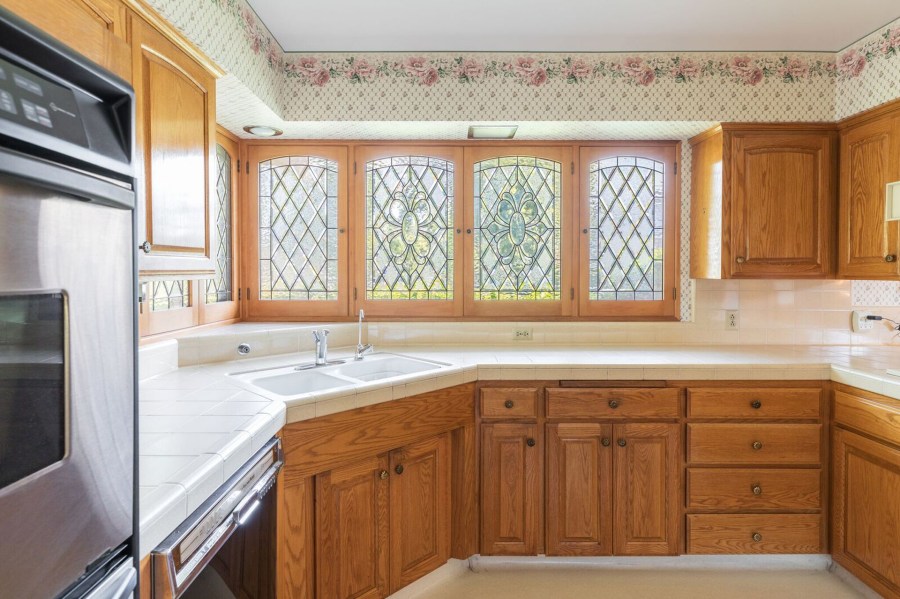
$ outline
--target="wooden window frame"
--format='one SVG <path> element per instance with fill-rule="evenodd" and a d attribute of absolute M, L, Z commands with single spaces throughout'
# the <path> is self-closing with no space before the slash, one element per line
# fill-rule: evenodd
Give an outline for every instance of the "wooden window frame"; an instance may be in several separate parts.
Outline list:
<path fill-rule="evenodd" d="M 464 313 L 466 317 L 489 317 L 509 319 L 570 316 L 574 311 L 572 274 L 574 265 L 571 243 L 571 230 L 573 202 L 573 180 L 571 175 L 573 148 L 569 146 L 535 144 L 531 145 L 506 144 L 478 146 L 466 147 L 464 154 L 465 212 L 464 268 L 465 272 L 464 292 L 465 296 Z M 560 264 L 560 299 L 556 301 L 540 300 L 475 300 L 474 295 L 474 165 L 482 161 L 507 156 L 532 156 L 560 163 L 560 254 L 557 258 Z M 566 176 L 567 164 L 571 174 Z"/>
<path fill-rule="evenodd" d="M 245 293 L 242 303 L 245 318 L 264 320 L 295 320 L 299 318 L 311 320 L 331 320 L 349 316 L 349 275 L 351 258 L 348 248 L 348 244 L 349 150 L 347 145 L 330 145 L 318 143 L 299 143 L 291 139 L 290 143 L 247 144 L 245 155 L 247 167 L 245 171 L 242 218 L 242 287 Z M 335 161 L 338 165 L 338 196 L 337 200 L 338 220 L 338 291 L 336 300 L 308 301 L 274 300 L 260 300 L 259 295 L 260 258 L 259 253 L 259 164 L 263 161 L 292 155 L 316 157 Z"/>
<path fill-rule="evenodd" d="M 464 280 L 463 234 L 465 195 L 463 172 L 463 147 L 432 145 L 379 145 L 360 145 L 354 148 L 354 167 L 357 172 L 351 190 L 352 197 L 350 213 L 353 251 L 350 266 L 354 280 L 354 313 L 363 308 L 367 316 L 382 317 L 459 317 L 463 316 Z M 454 220 L 451 233 L 454 237 L 453 300 L 370 300 L 366 298 L 367 289 L 366 280 L 368 265 L 366 250 L 366 182 L 367 162 L 392 156 L 397 157 L 413 156 L 432 157 L 446 160 L 454 164 Z"/>
<path fill-rule="evenodd" d="M 578 193 L 578 211 L 580 224 L 577 236 L 579 262 L 578 291 L 578 316 L 583 317 L 602 317 L 609 320 L 635 320 L 639 319 L 678 320 L 678 299 L 680 291 L 679 261 L 680 227 L 680 175 L 675 167 L 680 155 L 681 144 L 677 142 L 610 142 L 579 146 Z M 663 273 L 663 298 L 659 300 L 589 300 L 591 262 L 589 255 L 590 205 L 590 167 L 592 163 L 607 158 L 630 155 L 656 160 L 664 164 L 666 169 L 665 174 Z"/>

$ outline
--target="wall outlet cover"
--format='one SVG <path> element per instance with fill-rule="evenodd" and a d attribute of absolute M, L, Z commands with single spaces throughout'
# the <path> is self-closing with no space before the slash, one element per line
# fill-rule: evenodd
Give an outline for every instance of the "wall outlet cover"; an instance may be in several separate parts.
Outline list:
<path fill-rule="evenodd" d="M 533 328 L 518 328 L 514 329 L 513 336 L 514 340 L 518 341 L 533 340 Z"/>
<path fill-rule="evenodd" d="M 852 311 L 851 316 L 851 330 L 855 333 L 863 332 L 872 330 L 874 327 L 874 321 L 866 319 L 869 313 L 860 311 Z"/>
<path fill-rule="evenodd" d="M 735 310 L 725 311 L 725 326 L 726 330 L 739 330 L 739 318 L 738 311 Z"/>

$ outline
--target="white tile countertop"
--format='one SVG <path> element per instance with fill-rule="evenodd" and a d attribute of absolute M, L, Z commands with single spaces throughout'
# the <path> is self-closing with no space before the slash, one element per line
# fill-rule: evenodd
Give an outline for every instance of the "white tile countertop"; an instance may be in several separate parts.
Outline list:
<path fill-rule="evenodd" d="M 379 347 L 378 351 L 418 357 L 447 364 L 440 369 L 294 397 L 284 401 L 253 392 L 227 374 L 310 362 L 314 356 L 310 351 L 175 368 L 175 361 L 162 356 L 174 346 L 141 348 L 141 363 L 154 364 L 140 386 L 140 553 L 143 558 L 285 424 L 327 415 L 479 380 L 832 380 L 900 399 L 900 377 L 885 374 L 885 369 L 900 367 L 900 347 L 793 346 L 686 347 L 662 346 L 583 346 L 481 347 L 447 346 Z M 331 359 L 352 358 L 352 348 L 332 349 Z"/>

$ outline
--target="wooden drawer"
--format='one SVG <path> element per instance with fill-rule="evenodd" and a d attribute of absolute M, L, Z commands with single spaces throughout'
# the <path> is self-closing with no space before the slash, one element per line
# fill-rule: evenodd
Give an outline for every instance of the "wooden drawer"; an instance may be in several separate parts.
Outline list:
<path fill-rule="evenodd" d="M 687 551 L 693 554 L 753 554 L 757 553 L 782 554 L 822 553 L 821 516 L 817 514 L 693 514 L 687 516 Z"/>
<path fill-rule="evenodd" d="M 673 419 L 679 417 L 680 390 L 673 388 L 556 388 L 547 390 L 547 418 L 558 418 L 622 419 L 627 418 L 650 418 Z"/>
<path fill-rule="evenodd" d="M 840 391 L 835 391 L 834 404 L 834 422 L 840 426 L 858 430 L 900 446 L 900 401 L 882 396 L 867 393 L 866 397 L 858 396 Z"/>
<path fill-rule="evenodd" d="M 821 464 L 820 444 L 821 440 L 821 426 L 817 424 L 715 424 L 688 424 L 688 462 L 701 464 Z"/>
<path fill-rule="evenodd" d="M 534 388 L 481 388 L 481 417 L 488 420 L 501 419 L 520 419 L 537 418 L 538 390 Z"/>
<path fill-rule="evenodd" d="M 737 418 L 808 419 L 818 419 L 820 415 L 821 390 L 810 388 L 693 388 L 688 390 L 688 415 L 692 418 Z"/>
<path fill-rule="evenodd" d="M 687 508 L 723 511 L 774 510 L 816 510 L 821 508 L 821 469 L 723 469 L 689 468 L 687 479 Z"/>

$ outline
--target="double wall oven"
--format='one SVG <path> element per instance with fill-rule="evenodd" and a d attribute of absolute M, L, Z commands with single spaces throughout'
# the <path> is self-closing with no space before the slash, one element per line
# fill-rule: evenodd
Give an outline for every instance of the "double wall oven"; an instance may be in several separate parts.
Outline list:
<path fill-rule="evenodd" d="M 135 466 L 135 310 L 133 121 L 134 103 L 130 86 L 0 9 L 0 596 L 23 598 L 118 598 L 132 595 L 136 580 L 134 508 Z"/>

